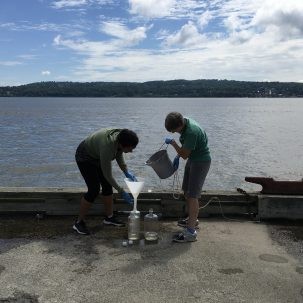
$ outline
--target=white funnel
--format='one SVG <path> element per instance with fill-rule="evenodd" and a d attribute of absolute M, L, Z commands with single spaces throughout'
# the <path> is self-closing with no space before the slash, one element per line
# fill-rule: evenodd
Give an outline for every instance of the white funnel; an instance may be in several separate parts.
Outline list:
<path fill-rule="evenodd" d="M 137 210 L 137 199 L 144 185 L 144 179 L 142 178 L 137 178 L 137 181 L 133 181 L 128 178 L 125 178 L 124 180 L 126 183 L 129 190 L 130 191 L 134 198 L 134 210 Z"/>

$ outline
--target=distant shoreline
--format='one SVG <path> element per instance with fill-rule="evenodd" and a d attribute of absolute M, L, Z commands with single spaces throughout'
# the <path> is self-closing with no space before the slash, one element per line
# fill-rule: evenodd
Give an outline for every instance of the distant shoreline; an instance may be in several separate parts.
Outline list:
<path fill-rule="evenodd" d="M 298 98 L 303 97 L 303 83 L 291 82 L 255 82 L 227 80 L 170 80 L 166 81 L 132 82 L 40 82 L 17 86 L 4 86 L 0 87 L 0 97 L 85 97 L 98 98 L 102 97 L 113 98 L 209 98 Z"/>

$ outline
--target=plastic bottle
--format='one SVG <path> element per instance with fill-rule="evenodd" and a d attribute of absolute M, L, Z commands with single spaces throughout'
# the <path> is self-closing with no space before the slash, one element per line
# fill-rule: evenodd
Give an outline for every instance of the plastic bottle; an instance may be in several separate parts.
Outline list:
<path fill-rule="evenodd" d="M 158 217 L 157 215 L 153 213 L 153 209 L 150 209 L 148 214 L 144 216 L 144 236 L 147 241 L 154 241 L 158 239 L 158 232 L 159 228 L 158 221 Z"/>
<path fill-rule="evenodd" d="M 134 210 L 132 211 L 131 211 L 129 216 L 128 219 L 128 239 L 131 240 L 139 240 L 140 238 L 140 211 Z"/>

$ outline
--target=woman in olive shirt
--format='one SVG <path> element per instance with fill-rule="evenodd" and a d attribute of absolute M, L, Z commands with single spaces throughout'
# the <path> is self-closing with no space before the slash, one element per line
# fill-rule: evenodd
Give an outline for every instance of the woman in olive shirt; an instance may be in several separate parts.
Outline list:
<path fill-rule="evenodd" d="M 128 171 L 123 157 L 123 153 L 131 152 L 137 145 L 139 141 L 137 135 L 133 131 L 126 129 L 117 129 L 107 128 L 96 131 L 79 144 L 75 156 L 78 167 L 86 183 L 88 189 L 81 200 L 80 207 L 80 211 L 78 219 L 72 228 L 80 234 L 90 234 L 86 226 L 84 220 L 92 204 L 100 192 L 100 183 L 102 187 L 102 193 L 106 216 L 103 223 L 108 225 L 123 226 L 125 224 L 113 217 L 113 187 L 121 194 L 124 200 L 128 203 L 132 203 L 132 198 L 116 181 L 112 175 L 112 161 L 116 160 L 120 168 L 128 179 L 135 181 L 136 177 Z"/>

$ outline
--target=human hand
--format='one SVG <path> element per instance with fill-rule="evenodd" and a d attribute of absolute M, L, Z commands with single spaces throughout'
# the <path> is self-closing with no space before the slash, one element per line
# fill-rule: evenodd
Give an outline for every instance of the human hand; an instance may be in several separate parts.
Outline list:
<path fill-rule="evenodd" d="M 166 144 L 171 144 L 173 141 L 174 140 L 170 138 L 166 138 L 165 141 Z"/>
<path fill-rule="evenodd" d="M 125 174 L 125 176 L 132 181 L 137 181 L 137 180 L 134 174 L 130 173 L 131 172 L 127 171 L 123 173 Z"/>
<path fill-rule="evenodd" d="M 175 170 L 177 170 L 179 166 L 179 162 L 180 156 L 178 155 L 174 158 L 173 162 L 173 166 Z"/>
<path fill-rule="evenodd" d="M 122 193 L 122 197 L 126 203 L 131 204 L 133 204 L 133 199 L 130 194 L 124 191 Z"/>

